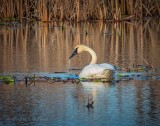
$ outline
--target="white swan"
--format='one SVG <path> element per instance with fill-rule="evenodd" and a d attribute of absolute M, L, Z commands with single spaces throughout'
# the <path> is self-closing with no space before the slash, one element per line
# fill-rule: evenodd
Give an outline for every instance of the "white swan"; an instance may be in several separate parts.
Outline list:
<path fill-rule="evenodd" d="M 69 58 L 70 59 L 77 54 L 82 52 L 86 51 L 90 53 L 92 57 L 92 59 L 90 63 L 90 64 L 85 67 L 84 68 L 79 75 L 80 78 L 104 78 L 108 80 L 106 81 L 111 81 L 113 78 L 113 74 L 115 69 L 113 65 L 105 63 L 101 64 L 96 64 L 97 62 L 97 56 L 95 52 L 90 48 L 84 45 L 79 45 L 77 46 L 76 46 L 72 54 Z"/>

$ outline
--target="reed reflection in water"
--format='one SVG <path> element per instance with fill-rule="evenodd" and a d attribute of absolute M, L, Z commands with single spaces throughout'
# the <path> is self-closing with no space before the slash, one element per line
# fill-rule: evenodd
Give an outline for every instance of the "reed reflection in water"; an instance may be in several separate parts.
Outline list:
<path fill-rule="evenodd" d="M 1 56 L 0 65 L 0 72 L 47 72 L 60 71 L 65 70 L 68 63 L 68 58 L 70 54 L 74 47 L 78 44 L 84 44 L 94 49 L 98 56 L 98 63 L 106 62 L 110 63 L 114 65 L 122 65 L 128 67 L 132 66 L 134 64 L 132 63 L 139 64 L 145 63 L 140 56 L 142 56 L 149 63 L 156 66 L 160 64 L 160 60 L 157 58 L 157 54 L 160 54 L 159 32 L 159 28 L 158 21 L 140 21 L 136 23 L 129 24 L 124 22 L 118 24 L 106 23 L 96 22 L 98 23 L 87 23 L 71 24 L 67 23 L 55 24 L 45 24 L 35 25 L 31 27 L 27 26 L 24 28 L 12 29 L 2 28 L 0 34 L 1 43 L 0 44 L 0 58 Z M 90 62 L 91 58 L 89 54 L 80 54 L 72 60 L 71 65 L 82 68 Z M 53 27 L 58 26 L 60 27 Z"/>
<path fill-rule="evenodd" d="M 57 83 L 51 84 L 43 82 L 32 85 L 26 88 L 23 83 L 12 86 L 0 84 L 0 111 L 1 115 L 0 120 L 0 125 L 80 125 L 88 126 L 93 125 L 120 125 L 125 126 L 142 125 L 146 126 L 155 125 L 159 125 L 160 115 L 160 95 L 159 90 L 160 88 L 159 81 L 155 80 L 145 81 L 139 81 L 134 80 L 130 81 L 125 81 L 114 84 L 102 83 L 82 83 L 82 85 L 78 85 L 70 83 Z M 147 20 L 130 23 L 123 22 L 117 24 L 97 22 L 95 23 L 87 23 L 71 24 L 67 23 L 37 24 L 23 28 L 13 29 L 5 28 L 1 28 L 0 35 L 1 44 L 0 45 L 0 73 L 9 72 L 7 73 L 16 72 L 44 72 L 67 71 L 68 58 L 74 47 L 78 44 L 85 44 L 94 49 L 97 54 L 99 63 L 106 62 L 113 64 L 117 66 L 121 65 L 130 67 L 134 64 L 145 64 L 140 55 L 149 63 L 158 68 L 160 67 L 160 58 L 159 60 L 160 48 L 159 37 L 160 29 L 159 20 Z M 90 62 L 90 55 L 86 54 L 80 54 L 71 61 L 72 67 L 82 68 Z M 94 108 L 88 110 L 86 106 L 88 99 L 88 95 L 92 95 L 94 101 Z"/>

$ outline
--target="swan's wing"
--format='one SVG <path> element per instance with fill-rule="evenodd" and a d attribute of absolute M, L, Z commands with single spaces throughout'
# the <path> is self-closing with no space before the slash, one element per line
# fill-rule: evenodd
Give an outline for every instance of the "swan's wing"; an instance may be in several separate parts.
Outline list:
<path fill-rule="evenodd" d="M 107 69 L 112 70 L 107 67 L 104 67 L 104 65 L 95 64 L 91 64 L 89 65 L 88 65 L 85 67 L 84 68 L 81 72 L 79 76 L 82 78 L 95 77 L 95 78 L 98 77 L 103 76 L 104 71 Z"/>
<path fill-rule="evenodd" d="M 107 69 L 111 70 L 115 70 L 114 66 L 110 64 L 104 63 L 100 64 L 99 65 Z"/>

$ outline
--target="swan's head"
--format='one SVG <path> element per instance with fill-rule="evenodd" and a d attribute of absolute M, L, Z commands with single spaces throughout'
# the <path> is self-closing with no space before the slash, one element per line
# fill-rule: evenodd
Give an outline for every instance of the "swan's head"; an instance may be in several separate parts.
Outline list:
<path fill-rule="evenodd" d="M 70 59 L 75 56 L 75 55 L 84 51 L 88 51 L 87 50 L 88 47 L 84 45 L 77 45 L 74 49 L 70 57 L 68 58 Z"/>

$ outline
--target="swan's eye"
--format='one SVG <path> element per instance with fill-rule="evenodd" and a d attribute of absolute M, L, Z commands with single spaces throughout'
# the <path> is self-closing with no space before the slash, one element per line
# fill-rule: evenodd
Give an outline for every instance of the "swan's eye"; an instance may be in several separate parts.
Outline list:
<path fill-rule="evenodd" d="M 78 46 L 75 50 L 76 54 L 78 53 Z"/>
<path fill-rule="evenodd" d="M 74 50 L 70 57 L 68 58 L 70 59 L 75 55 L 77 54 L 77 49 L 79 48 L 74 49 Z"/>
<path fill-rule="evenodd" d="M 73 54 L 76 55 L 78 53 L 77 49 L 78 51 L 78 47 L 74 50 Z"/>

